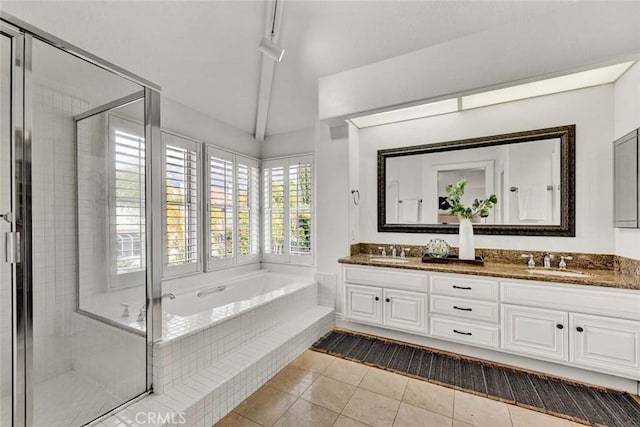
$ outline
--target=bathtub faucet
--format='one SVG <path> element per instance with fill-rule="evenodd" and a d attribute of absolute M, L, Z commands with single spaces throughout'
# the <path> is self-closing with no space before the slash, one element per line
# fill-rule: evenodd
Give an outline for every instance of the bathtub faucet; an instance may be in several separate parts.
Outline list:
<path fill-rule="evenodd" d="M 163 294 L 161 298 L 164 299 L 166 297 L 167 297 L 171 300 L 175 299 L 176 297 L 177 296 L 173 293 L 166 293 L 164 294 Z"/>

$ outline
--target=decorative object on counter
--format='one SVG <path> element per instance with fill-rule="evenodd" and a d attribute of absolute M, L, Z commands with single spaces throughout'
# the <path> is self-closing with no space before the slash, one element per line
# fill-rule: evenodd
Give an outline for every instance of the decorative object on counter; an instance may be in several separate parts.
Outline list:
<path fill-rule="evenodd" d="M 450 246 L 445 240 L 438 238 L 429 241 L 426 247 L 426 253 L 429 257 L 436 258 L 447 258 L 450 250 Z"/>
<path fill-rule="evenodd" d="M 451 207 L 449 215 L 457 215 L 460 221 L 459 232 L 459 258 L 463 260 L 475 260 L 475 251 L 473 229 L 471 219 L 476 216 L 483 218 L 488 217 L 490 211 L 498 202 L 496 195 L 494 193 L 485 199 L 474 199 L 471 207 L 466 207 L 460 202 L 464 193 L 467 180 L 465 177 L 459 179 L 457 183 L 446 185 L 447 199 Z"/>
<path fill-rule="evenodd" d="M 422 263 L 438 263 L 445 264 L 449 263 L 458 264 L 466 264 L 478 266 L 484 266 L 485 260 L 481 256 L 477 256 L 472 259 L 463 259 L 456 255 L 450 255 L 444 258 L 437 258 L 431 257 L 428 253 L 422 257 Z"/>

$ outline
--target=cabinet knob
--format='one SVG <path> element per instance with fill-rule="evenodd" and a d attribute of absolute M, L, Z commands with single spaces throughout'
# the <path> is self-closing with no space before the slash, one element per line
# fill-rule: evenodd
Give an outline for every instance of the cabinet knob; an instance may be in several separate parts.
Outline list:
<path fill-rule="evenodd" d="M 386 298 L 386 302 L 390 302 L 390 298 Z"/>
<path fill-rule="evenodd" d="M 562 324 L 558 324 L 556 325 L 557 329 L 558 329 L 562 330 L 564 327 Z"/>
<path fill-rule="evenodd" d="M 584 330 L 583 328 L 579 326 L 579 327 L 576 328 L 577 332 L 583 332 Z"/>
<path fill-rule="evenodd" d="M 374 299 L 376 300 L 374 301 L 379 301 L 379 297 L 376 296 Z"/>

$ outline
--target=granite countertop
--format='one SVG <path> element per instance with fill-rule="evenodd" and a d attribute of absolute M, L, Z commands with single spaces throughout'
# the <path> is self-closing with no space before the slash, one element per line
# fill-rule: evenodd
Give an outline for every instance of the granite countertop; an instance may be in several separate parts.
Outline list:
<path fill-rule="evenodd" d="M 590 275 L 583 277 L 565 277 L 545 275 L 527 272 L 527 264 L 507 264 L 491 262 L 485 262 L 484 266 L 480 266 L 464 264 L 425 263 L 418 257 L 407 257 L 408 262 L 403 264 L 371 261 L 371 256 L 366 254 L 357 254 L 339 259 L 338 262 L 345 264 L 361 265 L 433 272 L 440 272 L 516 279 L 533 280 L 547 282 L 596 286 L 625 289 L 640 290 L 640 282 L 638 278 L 617 273 L 612 270 L 584 269 L 575 270 L 567 269 L 567 271 L 577 271 Z"/>

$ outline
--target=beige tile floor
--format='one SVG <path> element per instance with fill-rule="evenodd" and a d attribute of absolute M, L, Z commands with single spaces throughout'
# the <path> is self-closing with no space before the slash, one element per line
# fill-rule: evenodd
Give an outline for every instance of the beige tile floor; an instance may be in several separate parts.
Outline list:
<path fill-rule="evenodd" d="M 347 427 L 369 426 L 376 427 L 411 427 L 418 426 L 453 427 L 577 427 L 582 425 L 573 422 L 407 377 L 327 355 L 307 350 L 219 422 L 216 427 L 238 426 L 243 427 L 275 426 L 282 427 L 328 426 Z"/>

